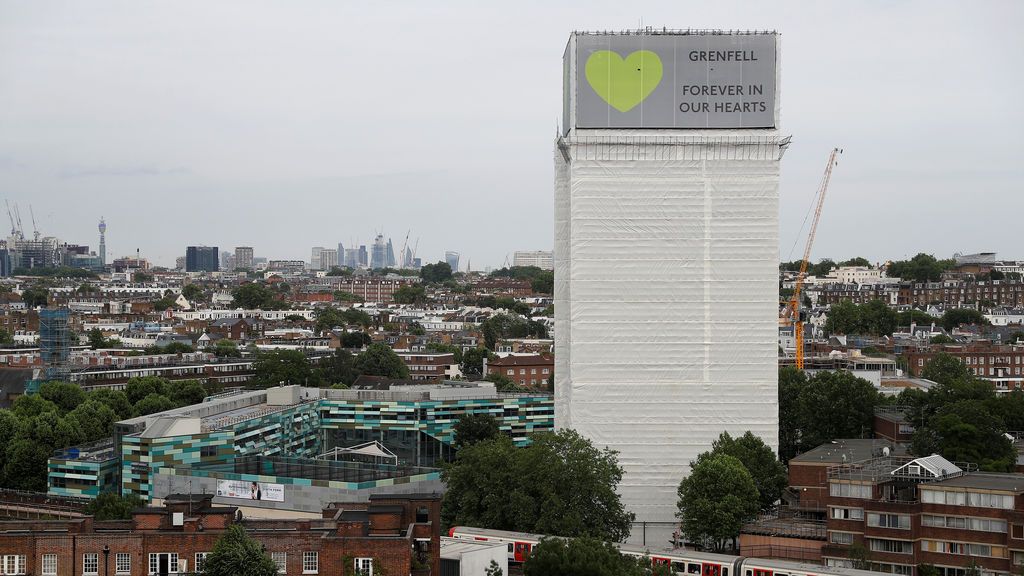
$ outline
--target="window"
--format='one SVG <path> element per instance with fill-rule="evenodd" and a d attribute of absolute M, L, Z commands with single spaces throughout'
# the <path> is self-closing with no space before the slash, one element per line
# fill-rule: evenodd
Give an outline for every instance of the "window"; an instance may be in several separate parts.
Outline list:
<path fill-rule="evenodd" d="M 98 574 L 99 565 L 97 553 L 85 553 L 83 556 L 83 574 L 89 575 L 90 574 Z"/>
<path fill-rule="evenodd" d="M 126 574 L 131 572 L 131 555 L 128 553 L 117 553 L 115 557 L 115 573 L 121 574 L 124 573 Z"/>
<path fill-rule="evenodd" d="M 1015 539 L 1024 539 L 1024 525 L 1018 524 L 1012 524 L 1011 527 L 1011 537 Z"/>
<path fill-rule="evenodd" d="M 837 544 L 853 544 L 853 534 L 845 532 L 836 532 L 832 531 L 834 532 L 830 532 L 830 542 Z"/>
<path fill-rule="evenodd" d="M 1012 556 L 1012 562 L 1014 566 L 1020 566 L 1024 565 L 1024 552 L 1013 551 Z"/>
<path fill-rule="evenodd" d="M 908 541 L 882 539 L 868 538 L 869 550 L 880 552 L 884 552 L 906 554 L 913 554 L 913 543 Z"/>
<path fill-rule="evenodd" d="M 903 529 L 910 529 L 910 516 L 904 515 L 869 513 L 867 516 L 867 525 L 873 527 Z"/>
<path fill-rule="evenodd" d="M 550 373 L 549 369 L 547 368 L 543 368 L 542 370 L 542 374 L 547 375 Z"/>
<path fill-rule="evenodd" d="M 206 557 L 208 553 L 204 552 L 195 553 L 195 562 L 193 567 L 195 572 L 202 572 L 204 568 Z"/>
<path fill-rule="evenodd" d="M 209 457 L 215 457 L 217 454 L 217 446 L 202 446 L 200 449 L 200 456 L 204 458 Z"/>
<path fill-rule="evenodd" d="M 373 558 L 355 558 L 354 563 L 355 572 L 361 576 L 372 576 L 373 572 Z"/>
<path fill-rule="evenodd" d="M 25 574 L 26 566 L 26 555 L 3 555 L 3 574 L 8 575 L 18 575 Z"/>
<path fill-rule="evenodd" d="M 57 573 L 57 554 L 43 554 L 41 561 L 41 573 L 45 576 L 55 576 Z"/>
<path fill-rule="evenodd" d="M 832 519 L 849 520 L 863 520 L 864 516 L 863 509 L 857 508 L 848 508 L 832 507 Z"/>
<path fill-rule="evenodd" d="M 318 573 L 318 552 L 314 551 L 307 551 L 303 553 L 303 563 L 302 565 L 304 574 Z"/>
<path fill-rule="evenodd" d="M 853 498 L 864 499 L 870 499 L 872 496 L 872 486 L 870 485 L 833 482 L 830 485 L 830 495 L 833 496 Z"/>
<path fill-rule="evenodd" d="M 520 375 L 524 375 L 526 374 L 526 370 L 525 368 L 521 368 L 520 371 Z"/>
<path fill-rule="evenodd" d="M 514 375 L 514 369 L 508 369 L 507 371 L 507 375 L 512 376 L 510 375 Z"/>
<path fill-rule="evenodd" d="M 271 557 L 274 563 L 276 564 L 278 573 L 281 574 L 286 574 L 287 568 L 287 552 L 272 552 Z"/>
<path fill-rule="evenodd" d="M 177 553 L 149 553 L 149 572 L 152 574 L 157 574 L 161 572 L 162 563 L 166 568 L 165 572 L 170 572 L 175 573 L 179 571 L 179 559 Z"/>

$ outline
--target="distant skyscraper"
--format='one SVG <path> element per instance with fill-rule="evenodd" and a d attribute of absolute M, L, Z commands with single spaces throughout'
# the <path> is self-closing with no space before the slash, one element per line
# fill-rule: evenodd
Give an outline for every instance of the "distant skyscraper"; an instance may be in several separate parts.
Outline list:
<path fill-rule="evenodd" d="M 184 270 L 186 267 L 186 258 L 184 257 L 176 257 L 176 269 L 179 270 Z"/>
<path fill-rule="evenodd" d="M 234 265 L 234 258 L 232 253 L 227 250 L 220 252 L 219 256 L 220 260 L 220 270 L 229 271 L 233 269 Z"/>
<path fill-rule="evenodd" d="M 445 261 L 448 263 L 452 270 L 452 272 L 457 272 L 459 269 L 459 265 L 460 253 L 455 251 L 445 251 Z"/>
<path fill-rule="evenodd" d="M 324 249 L 323 247 L 313 247 L 311 253 L 310 265 L 310 269 L 315 270 L 321 269 L 320 264 L 321 254 Z"/>
<path fill-rule="evenodd" d="M 514 253 L 513 262 L 513 266 L 521 267 L 532 266 L 547 270 L 553 270 L 553 251 L 518 251 Z"/>
<path fill-rule="evenodd" d="M 387 245 L 382 234 L 378 234 L 375 239 L 372 249 L 370 264 L 370 269 L 379 269 L 387 267 Z"/>
<path fill-rule="evenodd" d="M 395 267 L 397 263 L 393 246 L 391 238 L 388 238 L 387 244 L 387 248 L 386 267 Z"/>
<path fill-rule="evenodd" d="M 342 243 L 340 241 L 337 245 L 337 254 L 338 266 L 345 266 L 345 249 Z"/>
<path fill-rule="evenodd" d="M 344 252 L 344 266 L 349 267 L 347 268 L 355 269 L 359 267 L 359 248 L 347 248 Z"/>
<path fill-rule="evenodd" d="M 254 251 L 252 247 L 241 246 L 235 248 L 235 267 L 239 269 L 254 270 Z"/>
<path fill-rule="evenodd" d="M 101 266 L 105 267 L 106 263 L 106 255 L 105 232 L 107 228 L 104 218 L 101 218 L 98 228 L 100 233 L 99 250 L 99 257 Z"/>
<path fill-rule="evenodd" d="M 219 251 L 218 247 L 197 246 L 189 246 L 186 251 L 185 264 L 185 268 L 187 272 L 215 272 L 219 270 Z"/>
<path fill-rule="evenodd" d="M 320 252 L 320 269 L 328 271 L 339 265 L 338 260 L 338 252 L 334 249 L 325 249 Z"/>
<path fill-rule="evenodd" d="M 358 264 L 360 267 L 364 267 L 368 266 L 368 254 L 367 249 L 365 245 L 360 245 L 358 255 Z"/>
<path fill-rule="evenodd" d="M 413 267 L 413 261 L 412 248 L 406 247 L 405 251 L 402 258 L 402 268 L 409 268 Z"/>

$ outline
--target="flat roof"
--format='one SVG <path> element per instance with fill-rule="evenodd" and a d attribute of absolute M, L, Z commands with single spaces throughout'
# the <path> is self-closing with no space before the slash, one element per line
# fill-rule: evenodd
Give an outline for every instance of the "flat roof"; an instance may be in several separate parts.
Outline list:
<path fill-rule="evenodd" d="M 966 475 L 935 482 L 926 483 L 924 486 L 967 488 L 972 488 L 1020 493 L 1024 493 L 1024 474 L 1007 474 L 995 473 L 975 472 Z"/>
<path fill-rule="evenodd" d="M 823 444 L 791 459 L 790 462 L 805 464 L 819 463 L 826 464 L 838 464 L 860 462 L 883 455 L 883 448 L 889 448 L 889 456 L 898 456 L 906 454 L 906 448 L 898 444 L 894 444 L 888 441 L 879 439 L 839 439 Z"/>

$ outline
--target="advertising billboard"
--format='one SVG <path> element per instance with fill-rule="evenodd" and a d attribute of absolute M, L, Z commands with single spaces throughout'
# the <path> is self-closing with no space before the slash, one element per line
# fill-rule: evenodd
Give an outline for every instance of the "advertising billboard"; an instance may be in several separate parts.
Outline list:
<path fill-rule="evenodd" d="M 774 128 L 776 121 L 777 36 L 773 34 L 576 34 L 575 39 L 575 128 Z"/>
<path fill-rule="evenodd" d="M 217 484 L 217 496 L 242 499 L 255 500 L 261 500 L 277 502 L 284 502 L 284 485 L 278 484 L 232 480 L 219 480 Z"/>

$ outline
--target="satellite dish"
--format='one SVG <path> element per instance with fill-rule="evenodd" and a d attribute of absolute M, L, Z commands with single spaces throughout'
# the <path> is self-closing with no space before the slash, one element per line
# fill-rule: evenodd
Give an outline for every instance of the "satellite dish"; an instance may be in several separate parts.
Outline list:
<path fill-rule="evenodd" d="M 888 457 L 890 454 L 890 448 L 886 446 L 887 447 L 883 447 L 882 452 L 882 453 L 884 457 Z"/>

